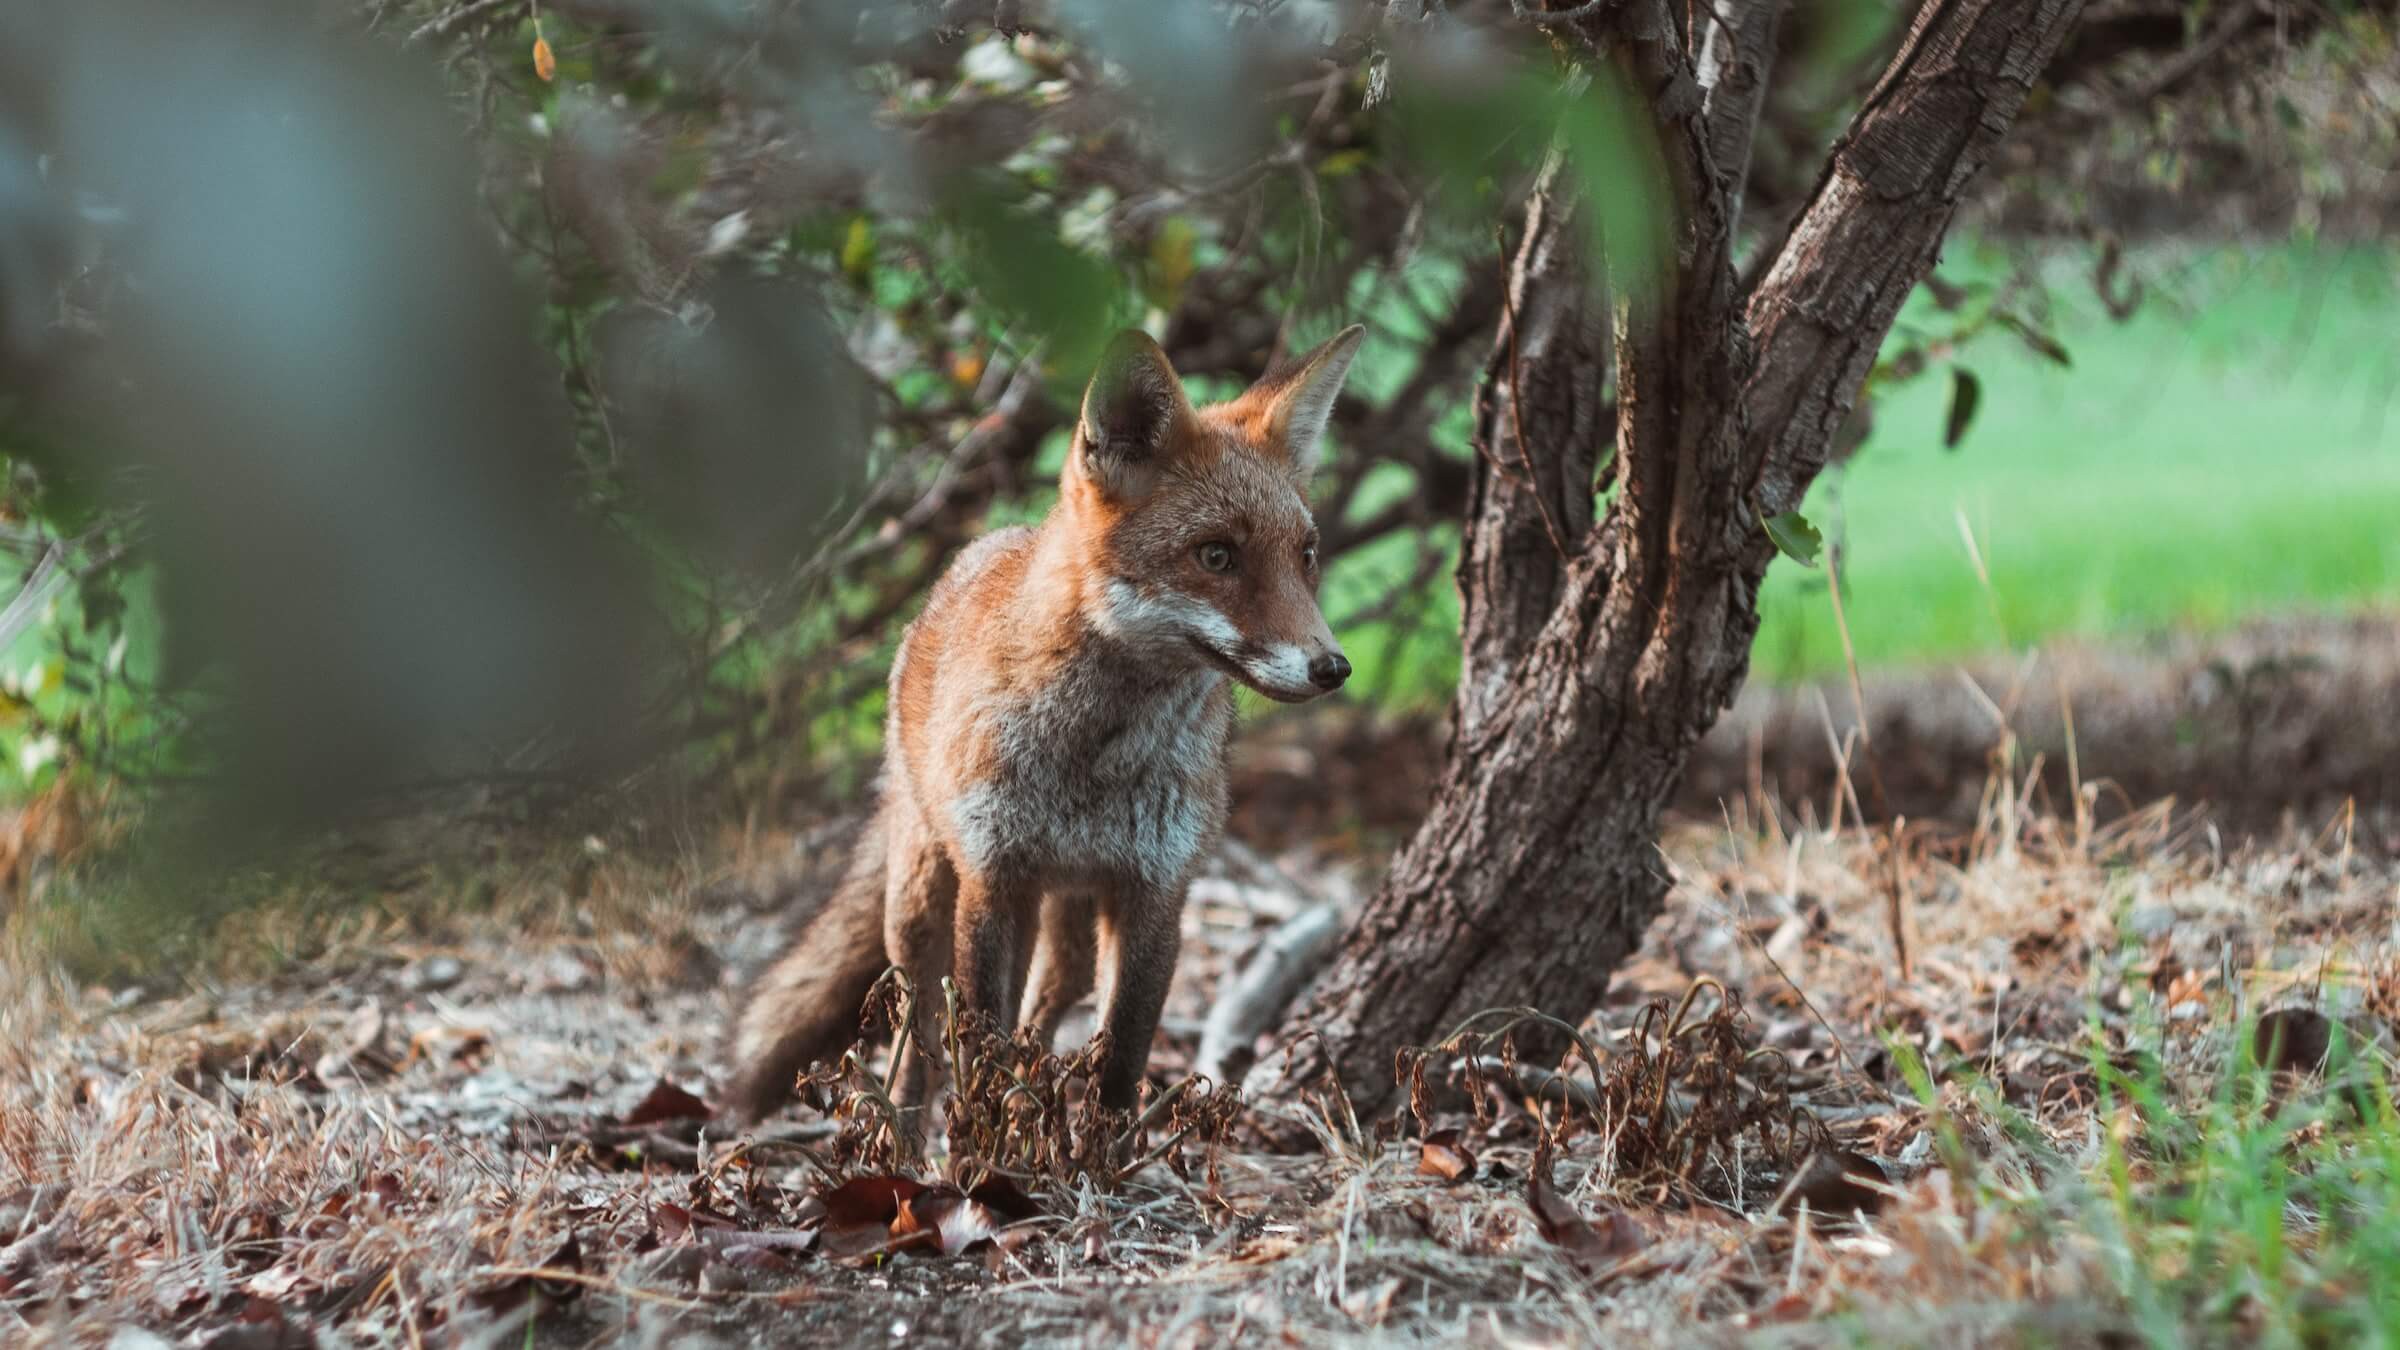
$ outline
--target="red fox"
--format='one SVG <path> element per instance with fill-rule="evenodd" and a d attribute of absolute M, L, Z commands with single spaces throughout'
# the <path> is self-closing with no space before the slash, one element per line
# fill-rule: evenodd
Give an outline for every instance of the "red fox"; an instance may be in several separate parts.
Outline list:
<path fill-rule="evenodd" d="M 998 530 L 961 551 L 901 639 L 892 669 L 879 802 L 845 879 L 783 957 L 760 977 L 734 1019 L 732 1105 L 749 1120 L 774 1110 L 809 1063 L 833 1055 L 857 1033 L 863 1000 L 888 964 L 904 968 L 919 991 L 927 1044 L 943 974 L 955 979 L 962 1010 L 1052 1037 L 1061 1018 L 1097 983 L 1103 1105 L 1134 1105 L 1178 953 L 1180 912 L 1191 875 L 1225 820 L 1233 679 L 1281 702 L 1304 702 L 1342 687 L 1351 669 L 1318 604 L 1318 532 L 1303 496 L 1334 402 L 1364 332 L 1354 325 L 1226 404 L 1195 408 L 1160 347 L 1136 330 L 1113 338 L 1085 392 L 1055 506 L 1039 526 Z M 921 1105 L 929 1066 L 910 1064 L 903 1077 Z"/>

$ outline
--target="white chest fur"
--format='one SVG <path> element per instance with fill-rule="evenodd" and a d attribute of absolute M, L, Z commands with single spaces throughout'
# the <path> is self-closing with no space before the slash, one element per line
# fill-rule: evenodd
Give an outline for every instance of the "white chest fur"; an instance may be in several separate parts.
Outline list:
<path fill-rule="evenodd" d="M 1046 887 L 1128 883 L 1159 890 L 1179 882 L 1223 818 L 1223 756 L 1230 731 L 1230 707 L 1221 676 L 1209 671 L 1185 671 L 1164 677 L 1098 659 L 1072 664 L 1036 696 L 978 709 L 975 721 L 994 738 L 997 772 L 954 800 L 950 820 L 970 866 L 1024 874 Z"/>

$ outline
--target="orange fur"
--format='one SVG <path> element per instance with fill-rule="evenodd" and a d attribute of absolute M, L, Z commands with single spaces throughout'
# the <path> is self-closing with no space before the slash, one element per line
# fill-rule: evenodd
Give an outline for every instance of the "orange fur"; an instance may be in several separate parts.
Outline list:
<path fill-rule="evenodd" d="M 950 976 L 964 1006 L 1006 1027 L 1021 1018 L 1047 1033 L 1096 983 L 1107 1050 L 1100 1091 L 1111 1107 L 1133 1104 L 1175 960 L 1181 903 L 1191 873 L 1223 823 L 1232 679 L 1289 702 L 1338 688 L 1349 670 L 1316 602 L 1315 527 L 1300 491 L 1359 337 L 1352 328 L 1229 404 L 1196 410 L 1155 344 L 1137 333 L 1119 335 L 1088 388 L 1054 510 L 1040 526 L 997 531 L 960 553 L 902 639 L 892 674 L 884 769 L 875 824 L 849 880 L 755 988 L 735 1023 L 736 1105 L 753 1116 L 774 1108 L 809 1060 L 832 1053 L 855 1026 L 865 989 L 887 962 L 903 967 L 929 996 Z M 929 1086 L 926 1067 L 909 1067 L 910 1099 L 922 1102 Z"/>

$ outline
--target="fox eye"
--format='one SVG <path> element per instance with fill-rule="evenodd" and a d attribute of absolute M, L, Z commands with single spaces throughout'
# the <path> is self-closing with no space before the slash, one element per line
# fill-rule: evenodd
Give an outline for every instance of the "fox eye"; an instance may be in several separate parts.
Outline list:
<path fill-rule="evenodd" d="M 1198 553 L 1199 560 L 1204 568 L 1212 572 L 1224 573 L 1232 570 L 1235 558 L 1232 547 L 1222 542 L 1210 542 L 1200 546 Z"/>
<path fill-rule="evenodd" d="M 1318 552 L 1316 544 L 1312 543 L 1305 546 L 1302 551 L 1302 558 L 1304 566 L 1312 571 L 1316 568 L 1318 560 Z"/>

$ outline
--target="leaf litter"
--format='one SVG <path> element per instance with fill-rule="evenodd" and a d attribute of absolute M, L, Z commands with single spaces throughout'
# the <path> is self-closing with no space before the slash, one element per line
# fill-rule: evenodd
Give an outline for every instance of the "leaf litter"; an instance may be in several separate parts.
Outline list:
<path fill-rule="evenodd" d="M 2146 1125 L 2106 1114 L 2100 1076 L 2120 1072 L 2204 1097 L 2238 1036 L 2292 1096 L 2333 1090 L 2349 1047 L 2381 1045 L 2400 1000 L 2400 967 L 2384 945 L 2393 874 L 2316 837 L 2212 856 L 2162 813 L 2113 828 L 1994 808 L 1970 832 L 1824 831 L 1778 811 L 1674 835 L 1670 910 L 1591 1018 L 1565 1025 L 1501 1008 L 1401 1061 L 1411 1107 L 1400 1120 L 1352 1121 L 1329 1088 L 1319 1149 L 1281 1156 L 1246 1151 L 1251 1112 L 1229 1088 L 1172 1076 L 1129 1118 L 1093 1106 L 1093 1060 L 946 1018 L 938 1053 L 959 1090 L 940 1140 L 891 1106 L 887 1067 L 863 1053 L 810 1074 L 807 1108 L 748 1135 L 723 1124 L 708 1100 L 719 993 L 634 974 L 575 933 L 554 940 L 594 981 L 532 990 L 506 977 L 522 933 L 469 934 L 442 989 L 413 988 L 401 963 L 148 1000 L 131 1009 L 21 964 L 0 1027 L 0 1321 L 30 1340 L 99 1340 L 129 1326 L 194 1344 L 402 1344 L 578 1327 L 584 1340 L 683 1326 L 733 1340 L 999 1336 L 1024 1343 L 1117 1344 L 1138 1330 L 1163 1342 L 1707 1341 L 1844 1311 L 1853 1328 L 1911 1339 L 2008 1340 L 2007 1308 L 2070 1307 L 2099 1329 L 2115 1316 L 2103 1259 L 2039 1205 L 2046 1179 L 2091 1169 L 2095 1139 L 2115 1130 L 2149 1169 Z M 1211 986 L 1263 929 L 1211 908 L 1199 917 L 1158 1063 L 1187 1057 Z M 732 903 L 695 922 L 737 961 L 756 920 Z M 1911 972 L 1900 975 L 1890 926 L 1895 885 L 1905 883 Z M 910 991 L 892 982 L 877 1016 L 906 1026 Z"/>

